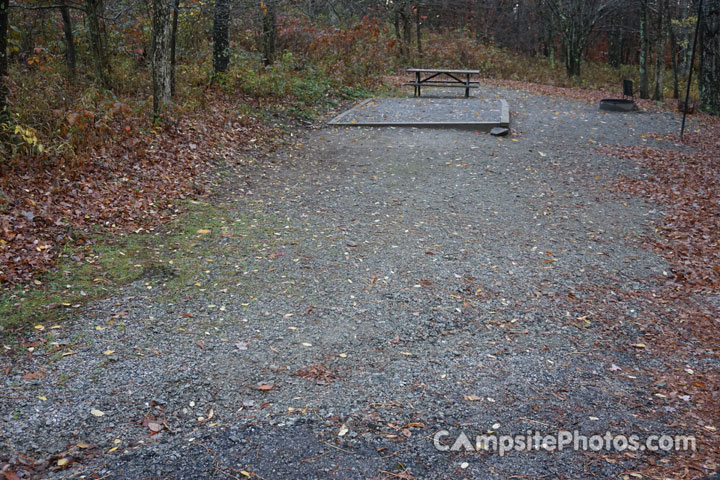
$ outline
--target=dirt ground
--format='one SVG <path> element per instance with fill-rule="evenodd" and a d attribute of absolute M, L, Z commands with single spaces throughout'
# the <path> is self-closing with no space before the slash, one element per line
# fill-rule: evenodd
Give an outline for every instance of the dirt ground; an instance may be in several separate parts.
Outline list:
<path fill-rule="evenodd" d="M 38 338 L 52 333 L 66 355 L 37 352 L 14 360 L 0 400 L 4 468 L 45 478 L 480 479 L 660 478 L 687 466 L 687 478 L 700 478 L 717 469 L 715 452 L 588 451 L 447 451 L 458 435 L 519 435 L 577 430 L 582 435 L 717 435 L 705 418 L 690 415 L 695 397 L 667 391 L 655 373 L 678 364 L 691 375 L 718 368 L 717 357 L 705 355 L 690 360 L 653 347 L 654 329 L 642 325 L 646 312 L 658 306 L 638 295 L 634 301 L 619 292 L 651 292 L 669 274 L 669 265 L 641 243 L 663 211 L 659 206 L 617 193 L 612 187 L 619 175 L 644 176 L 638 164 L 599 153 L 600 145 L 637 145 L 652 141 L 647 134 L 675 132 L 680 118 L 670 113 L 605 114 L 589 103 L 505 90 L 512 114 L 512 136 L 501 138 L 471 131 L 398 128 L 324 128 L 299 132 L 287 146 L 261 160 L 231 169 L 211 202 L 224 221 L 198 234 L 197 250 L 182 254 L 201 260 L 196 275 L 179 294 L 166 294 L 164 284 L 172 270 L 156 272 L 101 301 L 89 304 L 64 329 L 35 332 Z M 672 304 L 663 306 L 670 323 L 675 315 Z M 710 308 L 707 298 L 697 297 L 698 308 Z M 33 461 L 44 470 L 22 469 Z"/>

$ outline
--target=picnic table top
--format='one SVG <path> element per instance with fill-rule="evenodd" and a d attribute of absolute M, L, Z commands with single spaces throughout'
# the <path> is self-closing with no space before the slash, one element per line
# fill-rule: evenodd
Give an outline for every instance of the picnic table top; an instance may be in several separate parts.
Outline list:
<path fill-rule="evenodd" d="M 436 73 L 443 73 L 466 74 L 480 74 L 480 70 L 466 70 L 444 69 L 436 69 L 414 68 L 408 68 L 406 72 L 413 72 Z"/>

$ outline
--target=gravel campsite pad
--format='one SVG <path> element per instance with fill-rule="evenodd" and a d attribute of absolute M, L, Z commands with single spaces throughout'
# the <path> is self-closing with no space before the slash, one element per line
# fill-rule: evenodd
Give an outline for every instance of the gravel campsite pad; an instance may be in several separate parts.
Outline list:
<path fill-rule="evenodd" d="M 330 123 L 337 125 L 411 125 L 415 124 L 426 125 L 431 124 L 435 125 L 446 124 L 471 126 L 476 125 L 486 125 L 490 128 L 497 126 L 507 126 L 508 106 L 506 101 L 497 94 L 481 94 L 468 98 L 459 98 L 455 96 L 450 96 L 441 89 L 439 96 L 414 98 L 373 98 L 362 102 L 358 105 L 333 119 Z"/>
<path fill-rule="evenodd" d="M 513 136 L 499 138 L 471 131 L 400 128 L 324 128 L 299 133 L 288 146 L 256 162 L 236 168 L 211 203 L 231 219 L 225 224 L 198 231 L 197 272 L 180 295 L 166 295 L 162 271 L 132 284 L 108 298 L 85 306 L 73 322 L 33 333 L 37 339 L 52 334 L 59 348 L 52 355 L 39 351 L 11 360 L 0 402 L 3 459 L 13 468 L 46 461 L 41 478 L 286 478 L 391 479 L 621 478 L 647 466 L 647 453 L 574 451 L 493 453 L 437 450 L 432 440 L 438 431 L 448 430 L 441 444 L 448 446 L 457 435 L 546 433 L 577 430 L 588 436 L 608 432 L 644 435 L 655 433 L 694 434 L 697 424 L 677 420 L 693 402 L 664 396 L 644 367 L 662 367 L 667 355 L 653 355 L 652 341 L 628 324 L 608 335 L 599 312 L 615 298 L 611 294 L 579 311 L 568 301 L 587 297 L 587 285 L 607 284 L 635 292 L 655 287 L 669 268 L 661 258 L 640 244 L 662 212 L 657 206 L 613 193 L 610 187 L 619 175 L 644 175 L 637 164 L 597 153 L 602 144 L 644 144 L 648 133 L 676 131 L 679 119 L 671 113 L 604 114 L 593 104 L 507 90 L 484 93 L 509 99 Z M 614 305 L 628 318 L 641 318 L 648 305 L 639 302 Z M 658 455 L 650 463 L 662 466 L 684 461 L 682 454 Z"/>

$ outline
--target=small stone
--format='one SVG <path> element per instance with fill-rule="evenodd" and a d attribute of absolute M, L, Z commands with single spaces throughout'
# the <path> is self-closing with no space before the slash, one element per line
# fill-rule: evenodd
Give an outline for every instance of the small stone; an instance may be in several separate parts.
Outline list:
<path fill-rule="evenodd" d="M 491 135 L 496 136 L 504 136 L 508 134 L 509 133 L 509 129 L 504 127 L 494 127 L 490 132 Z"/>

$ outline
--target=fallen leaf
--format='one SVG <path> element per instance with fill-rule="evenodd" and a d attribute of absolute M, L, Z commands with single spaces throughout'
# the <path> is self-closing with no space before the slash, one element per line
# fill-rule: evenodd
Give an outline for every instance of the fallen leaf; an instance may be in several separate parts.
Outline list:
<path fill-rule="evenodd" d="M 155 422 L 151 422 L 147 425 L 152 434 L 154 434 L 160 432 L 163 428 L 164 427 L 160 424 Z"/>
<path fill-rule="evenodd" d="M 99 417 L 101 417 L 105 415 L 105 413 L 104 412 L 97 409 L 92 409 L 90 413 L 94 416 Z"/>

